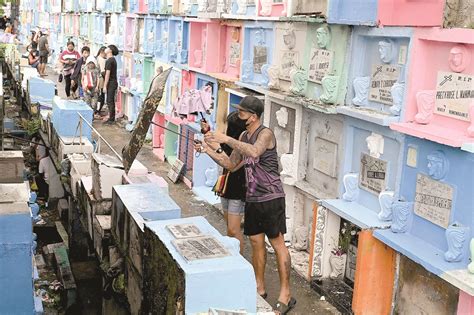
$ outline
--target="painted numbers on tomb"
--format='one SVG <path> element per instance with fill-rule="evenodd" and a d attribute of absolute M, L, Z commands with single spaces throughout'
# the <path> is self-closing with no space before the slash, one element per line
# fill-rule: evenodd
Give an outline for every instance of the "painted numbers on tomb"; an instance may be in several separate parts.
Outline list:
<path fill-rule="evenodd" d="M 437 79 L 435 103 L 435 112 L 440 115 L 447 116 L 456 119 L 468 121 L 470 120 L 468 113 L 470 104 L 474 99 L 474 75 L 466 75 L 459 73 L 439 71 Z"/>
<path fill-rule="evenodd" d="M 400 67 L 395 65 L 389 65 L 373 64 L 372 67 L 370 87 L 369 100 L 389 105 L 392 105 L 393 101 L 391 91 L 392 86 L 396 83 L 400 73 Z"/>
<path fill-rule="evenodd" d="M 449 220 L 451 212 L 453 200 L 453 188 L 449 185 L 432 179 L 428 176 L 419 173 L 417 176 L 415 200 L 414 212 L 419 216 L 424 218 L 431 222 L 444 228 L 447 228 L 449 224 Z"/>
<path fill-rule="evenodd" d="M 373 194 L 377 195 L 386 188 L 386 179 L 388 162 L 377 158 L 376 158 L 362 152 L 361 157 L 359 184 L 361 188 Z"/>

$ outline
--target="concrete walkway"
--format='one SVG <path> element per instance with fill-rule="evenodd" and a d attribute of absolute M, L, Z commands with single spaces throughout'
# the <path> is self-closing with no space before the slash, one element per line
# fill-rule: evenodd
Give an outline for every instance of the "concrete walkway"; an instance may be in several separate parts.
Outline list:
<path fill-rule="evenodd" d="M 202 201 L 198 200 L 189 188 L 181 182 L 174 184 L 168 181 L 170 193 L 172 197 L 181 208 L 183 217 L 198 216 L 203 216 L 218 230 L 224 235 L 226 234 L 226 225 L 220 210 Z M 326 301 L 321 301 L 320 297 L 315 291 L 311 289 L 308 283 L 293 271 L 291 272 L 291 286 L 292 294 L 297 300 L 297 304 L 291 314 L 340 314 L 337 310 Z M 114 148 L 117 152 L 121 152 L 122 149 L 129 140 L 130 134 L 123 127 L 124 122 L 119 121 L 114 125 L 109 125 L 105 124 L 101 121 L 94 121 L 94 126 L 101 134 Z M 166 179 L 170 164 L 160 161 L 152 152 L 151 144 L 145 144 L 138 155 L 137 159 L 146 166 L 149 170 Z M 275 255 L 269 253 L 266 271 L 266 287 L 268 294 L 267 301 L 273 306 L 279 294 L 279 280 L 276 262 Z M 58 83 L 56 74 L 48 66 L 47 71 L 48 75 L 46 78 L 57 82 L 58 96 L 65 98 L 64 83 Z M 245 239 L 245 246 L 244 255 L 247 260 L 251 261 L 251 251 L 249 240 Z M 107 148 L 104 144 L 101 149 L 101 153 L 108 153 Z"/>

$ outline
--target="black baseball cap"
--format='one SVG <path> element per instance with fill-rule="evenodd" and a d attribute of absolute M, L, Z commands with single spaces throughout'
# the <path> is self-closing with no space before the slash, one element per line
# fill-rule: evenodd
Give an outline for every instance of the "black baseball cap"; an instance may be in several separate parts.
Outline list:
<path fill-rule="evenodd" d="M 249 112 L 253 114 L 256 114 L 259 118 L 261 115 L 264 111 L 264 105 L 262 101 L 256 97 L 252 96 L 245 96 L 241 101 L 240 103 L 236 105 L 231 105 L 234 107 L 243 111 Z"/>

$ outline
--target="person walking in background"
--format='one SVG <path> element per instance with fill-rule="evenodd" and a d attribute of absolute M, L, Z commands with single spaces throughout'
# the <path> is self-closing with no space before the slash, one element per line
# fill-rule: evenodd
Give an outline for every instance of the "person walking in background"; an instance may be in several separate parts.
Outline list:
<path fill-rule="evenodd" d="M 62 73 L 65 83 L 65 92 L 67 97 L 71 99 L 71 76 L 74 70 L 75 65 L 77 60 L 81 58 L 80 54 L 75 50 L 75 46 L 74 42 L 70 41 L 67 44 L 67 49 L 63 51 L 59 57 L 59 61 L 63 64 L 63 68 Z"/>
<path fill-rule="evenodd" d="M 99 94 L 98 101 L 100 104 L 98 108 L 95 113 L 95 115 L 100 116 L 101 110 L 105 103 L 105 93 L 103 92 L 105 76 L 105 66 L 107 58 L 106 57 L 105 51 L 106 47 L 102 46 L 99 50 L 96 57 L 97 62 L 100 73 L 99 84 Z"/>
<path fill-rule="evenodd" d="M 76 95 L 75 99 L 76 98 L 82 97 L 81 93 L 82 91 L 82 71 L 83 67 L 86 63 L 87 58 L 90 56 L 90 49 L 88 46 L 84 46 L 81 50 L 82 57 L 78 59 L 74 66 L 74 69 L 72 74 L 71 75 L 71 92 L 75 93 L 79 88 L 79 95 Z"/>
<path fill-rule="evenodd" d="M 99 85 L 100 71 L 98 67 L 95 59 L 93 56 L 89 56 L 86 62 L 86 65 L 82 74 L 82 86 L 84 93 L 84 101 L 95 111 L 97 110 L 97 106 L 98 98 L 100 91 Z"/>
<path fill-rule="evenodd" d="M 48 76 L 45 72 L 46 68 L 46 65 L 48 61 L 48 57 L 50 52 L 48 40 L 48 31 L 46 30 L 42 30 L 44 31 L 41 31 L 40 37 L 38 41 L 38 46 L 40 61 L 38 68 L 38 71 L 41 76 Z"/>
<path fill-rule="evenodd" d="M 103 92 L 106 94 L 106 102 L 108 107 L 109 113 L 109 117 L 106 123 L 115 123 L 115 105 L 116 93 L 118 88 L 117 71 L 117 63 L 115 59 L 119 52 L 118 48 L 114 45 L 110 45 L 106 48 L 105 53 L 107 58 L 105 66 L 105 76 Z"/>
<path fill-rule="evenodd" d="M 38 199 L 42 199 L 46 202 L 48 201 L 49 193 L 49 183 L 50 169 L 52 161 L 49 155 L 48 149 L 45 149 L 43 155 L 39 158 L 38 174 L 35 178 L 35 181 L 38 187 Z"/>

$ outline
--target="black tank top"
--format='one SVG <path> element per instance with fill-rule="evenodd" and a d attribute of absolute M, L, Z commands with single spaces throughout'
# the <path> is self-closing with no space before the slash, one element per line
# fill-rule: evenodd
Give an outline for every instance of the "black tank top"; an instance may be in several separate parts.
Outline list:
<path fill-rule="evenodd" d="M 276 147 L 276 140 L 272 132 L 275 145 L 272 149 L 267 149 L 259 158 L 244 157 L 247 182 L 247 187 L 246 202 L 262 202 L 280 198 L 285 196 L 282 183 L 280 179 L 278 157 Z M 249 140 L 247 131 L 242 135 L 242 141 L 253 145 L 256 141 L 260 132 L 267 128 L 262 125 L 253 133 Z"/>

